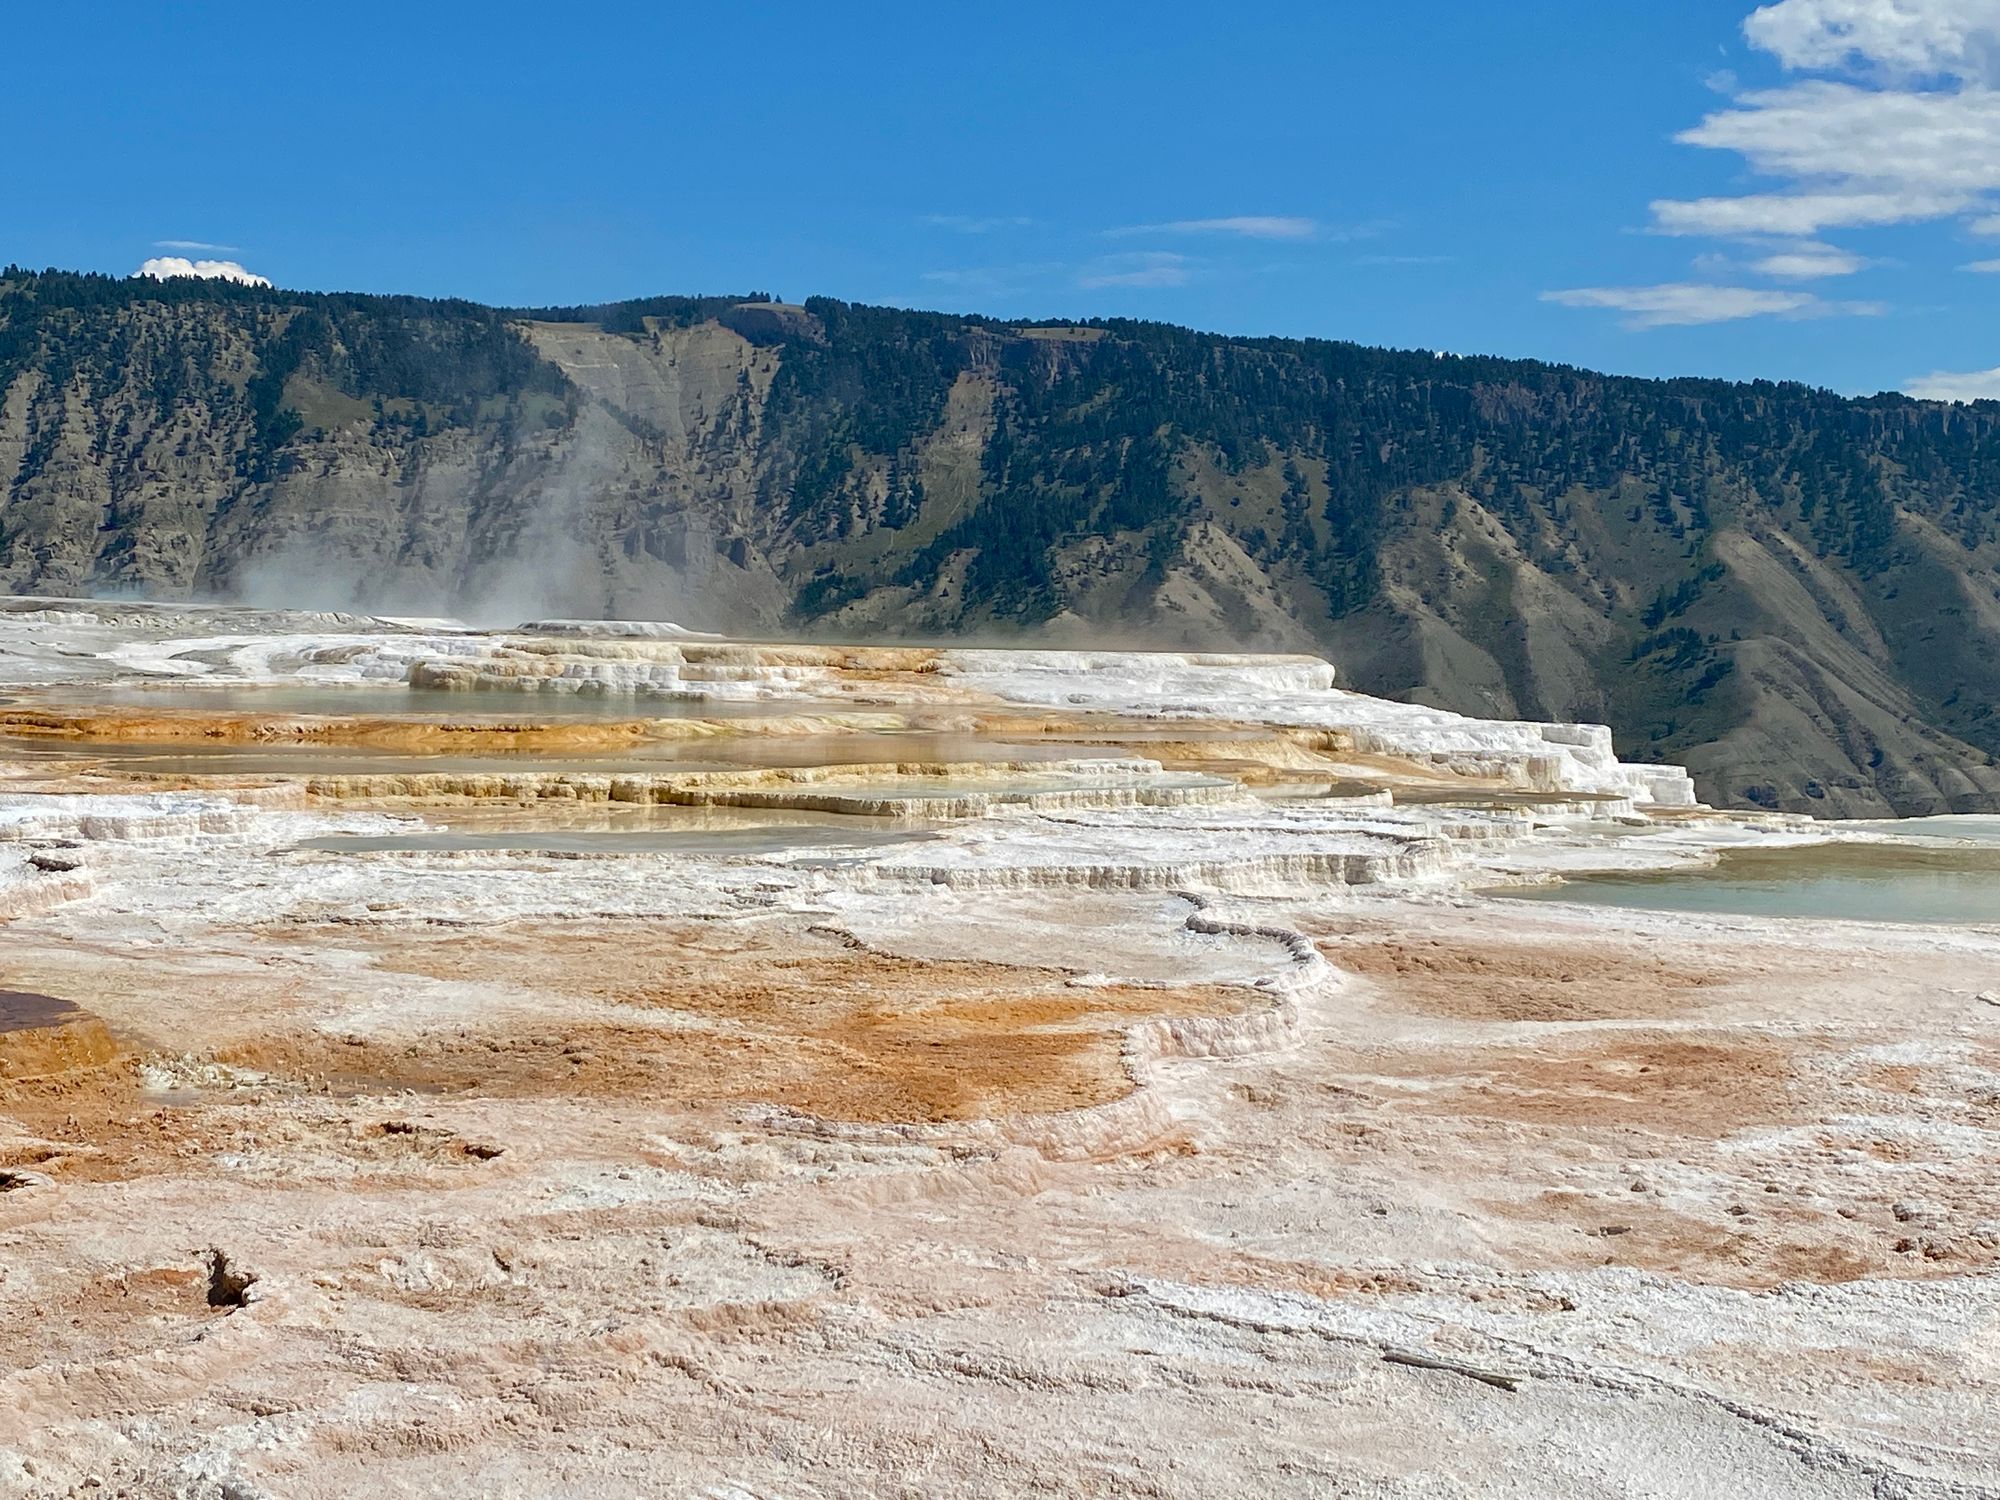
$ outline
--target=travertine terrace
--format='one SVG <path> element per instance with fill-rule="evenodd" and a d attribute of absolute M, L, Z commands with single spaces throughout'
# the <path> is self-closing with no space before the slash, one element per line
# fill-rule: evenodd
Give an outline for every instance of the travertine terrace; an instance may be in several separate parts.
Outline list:
<path fill-rule="evenodd" d="M 553 620 L 495 633 L 438 622 L 19 599 L 0 622 L 0 1494 L 113 1496 L 1585 1495 L 1970 1496 L 2000 1494 L 2000 928 L 1781 920 L 1510 902 L 1494 888 L 1579 871 L 1700 865 L 1718 853 L 1876 835 L 1700 809 L 1675 769 L 1620 764 L 1602 729 L 1477 721 L 1343 692 L 1314 658 L 754 645 L 635 625 Z"/>

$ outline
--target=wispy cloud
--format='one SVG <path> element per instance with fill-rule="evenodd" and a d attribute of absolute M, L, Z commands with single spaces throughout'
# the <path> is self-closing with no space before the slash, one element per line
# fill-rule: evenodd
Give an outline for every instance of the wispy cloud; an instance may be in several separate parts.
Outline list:
<path fill-rule="evenodd" d="M 1032 217 L 1023 215 L 1004 215 L 982 216 L 959 214 L 926 214 L 921 217 L 921 222 L 932 227 L 964 234 L 983 234 L 1005 229 L 1030 227 L 1036 222 Z"/>
<path fill-rule="evenodd" d="M 1920 399 L 1967 402 L 1979 400 L 2000 400 L 2000 367 L 1988 370 L 1968 372 L 1935 372 L 1911 379 L 1905 387 L 1907 393 Z"/>
<path fill-rule="evenodd" d="M 1987 259 L 1966 264 L 1960 268 L 1965 271 L 1989 274 L 2000 274 L 2000 259 Z"/>
<path fill-rule="evenodd" d="M 235 261 L 203 259 L 193 260 L 178 256 L 150 257 L 133 273 L 133 277 L 148 277 L 161 280 L 180 277 L 227 280 L 245 285 L 269 287 L 272 283 L 266 278 L 251 272 Z"/>
<path fill-rule="evenodd" d="M 240 247 L 232 245 L 185 239 L 161 239 L 153 242 L 154 248 L 177 251 L 190 251 L 224 253 L 236 252 Z"/>
<path fill-rule="evenodd" d="M 1124 226 L 1105 231 L 1112 236 L 1151 234 L 1198 235 L 1223 235 L 1266 240 L 1304 240 L 1316 237 L 1321 229 L 1316 220 L 1304 217 L 1269 215 L 1246 215 L 1169 221 L 1160 223 Z"/>
<path fill-rule="evenodd" d="M 1651 203 L 1650 228 L 1657 233 L 1733 242 L 1734 249 L 1694 257 L 1697 280 L 1642 287 L 1585 287 L 1544 293 L 1546 301 L 1617 312 L 1629 328 L 1688 326 L 1762 317 L 1801 318 L 1881 314 L 1880 302 L 1826 300 L 1796 286 L 1757 286 L 1745 281 L 1804 282 L 1847 276 L 1885 264 L 1820 237 L 1829 231 L 1862 230 L 1956 218 L 1975 233 L 2000 234 L 2000 0 L 1773 0 L 1757 7 L 1742 24 L 1744 39 L 1789 74 L 1773 86 L 1747 89 L 1733 72 L 1714 75 L 1707 82 L 1727 100 L 1674 138 L 1682 144 L 1733 155 L 1752 178 L 1739 190 L 1692 198 L 1661 198 Z"/>
<path fill-rule="evenodd" d="M 1752 235 L 1807 236 L 1832 228 L 1877 227 L 1946 216 L 1964 208 L 1968 201 L 1964 194 L 1942 194 L 1911 189 L 1892 191 L 1793 192 L 1681 200 L 1656 200 L 1651 204 L 1655 226 L 1665 234 L 1728 237 Z"/>
<path fill-rule="evenodd" d="M 1147 251 L 1101 257 L 1082 269 L 1077 278 L 1077 285 L 1084 289 L 1117 288 L 1161 288 L 1185 285 L 1190 279 L 1193 262 L 1186 256 L 1166 251 Z"/>
<path fill-rule="evenodd" d="M 1774 247 L 1751 263 L 1751 269 L 1768 277 L 1789 280 L 1808 280 L 1851 275 L 1872 264 L 1868 259 L 1845 249 L 1819 241 L 1802 241 Z"/>
<path fill-rule="evenodd" d="M 1669 283 L 1650 286 L 1573 288 L 1544 292 L 1541 300 L 1569 307 L 1605 309 L 1620 312 L 1625 327 L 1637 329 L 1714 324 L 1762 316 L 1797 318 L 1843 315 L 1874 315 L 1886 310 L 1878 303 L 1827 301 L 1807 292 L 1699 283 Z"/>

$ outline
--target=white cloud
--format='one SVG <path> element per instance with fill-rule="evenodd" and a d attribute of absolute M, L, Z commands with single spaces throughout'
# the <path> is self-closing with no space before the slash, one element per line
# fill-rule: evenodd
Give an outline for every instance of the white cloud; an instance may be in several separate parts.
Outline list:
<path fill-rule="evenodd" d="M 1650 225 L 1658 233 L 1737 241 L 1732 253 L 1696 255 L 1693 265 L 1705 281 L 1632 288 L 1596 287 L 1546 293 L 1546 301 L 1619 311 L 1630 328 L 1723 322 L 1762 315 L 1794 318 L 1881 314 L 1881 303 L 1825 300 L 1798 288 L 1761 288 L 1732 284 L 1747 275 L 1793 283 L 1850 275 L 1880 262 L 1818 237 L 1832 230 L 1878 228 L 1960 217 L 1973 233 L 2000 236 L 2000 0 L 1778 0 L 1755 9 L 1742 24 L 1745 39 L 1793 75 L 1774 86 L 1746 90 L 1732 72 L 1713 75 L 1708 82 L 1729 100 L 1675 138 L 1683 144 L 1733 155 L 1752 179 L 1739 190 L 1699 198 L 1655 200 Z M 2000 262 L 1980 261 L 1968 269 L 2000 269 Z"/>
<path fill-rule="evenodd" d="M 237 262 L 222 260 L 192 260 L 178 256 L 150 257 L 133 273 L 133 277 L 149 277 L 161 280 L 178 277 L 227 280 L 245 285 L 269 287 L 272 283 L 266 278 L 253 273 Z"/>
<path fill-rule="evenodd" d="M 1676 138 L 1684 143 L 1738 152 L 1760 174 L 1855 186 L 1872 191 L 1912 190 L 1943 197 L 2000 187 L 2000 165 L 1990 150 L 2000 139 L 2000 94 L 1982 89 L 1923 91 L 1871 89 L 1833 80 L 1809 80 L 1780 89 L 1755 91 L 1738 96 L 1735 108 L 1718 111 Z"/>
<path fill-rule="evenodd" d="M 1973 262 L 1961 267 L 1962 270 L 1979 273 L 2000 274 L 2000 259 L 1990 259 Z"/>
<path fill-rule="evenodd" d="M 1784 88 L 1741 95 L 1738 108 L 1717 112 L 1677 138 L 1684 143 L 1736 152 L 1760 175 L 1790 181 L 1786 190 L 1686 201 L 1666 200 L 1653 204 L 1656 226 L 1668 233 L 1809 235 L 1828 228 L 1893 224 L 1939 218 L 1977 207 L 1982 194 L 2000 189 L 2000 94 L 1982 90 L 1915 92 L 1867 89 L 1831 81 L 1810 81 Z"/>
<path fill-rule="evenodd" d="M 1713 324 L 1761 316 L 1814 317 L 1840 314 L 1865 315 L 1883 311 L 1876 303 L 1830 302 L 1806 292 L 1698 283 L 1669 283 L 1642 287 L 1588 287 L 1543 292 L 1542 300 L 1570 307 L 1607 309 L 1622 313 L 1624 326 L 1635 329 Z"/>
<path fill-rule="evenodd" d="M 1776 246 L 1751 263 L 1751 269 L 1765 276 L 1789 280 L 1807 280 L 1854 274 L 1871 264 L 1866 258 L 1836 246 L 1816 241 L 1802 241 Z"/>
<path fill-rule="evenodd" d="M 1312 238 L 1319 230 L 1316 221 L 1305 217 L 1253 215 L 1181 220 L 1155 224 L 1126 226 L 1108 231 L 1111 235 L 1129 235 L 1155 233 L 1182 234 L 1224 234 L 1258 239 L 1295 240 Z"/>
<path fill-rule="evenodd" d="M 2000 400 L 2000 367 L 1990 370 L 1957 373 L 1940 371 L 1914 378 L 1905 385 L 1907 394 L 1923 399 L 1950 401 Z"/>
<path fill-rule="evenodd" d="M 175 239 L 162 239 L 153 242 L 155 248 L 179 251 L 195 251 L 229 253 L 235 251 L 240 247 L 195 240 Z"/>
<path fill-rule="evenodd" d="M 1991 211 L 1988 195 L 2000 192 L 2000 92 L 1991 87 L 2000 56 L 2000 0 L 1783 0 L 1755 11 L 1744 24 L 1745 37 L 1789 69 L 1845 76 L 1811 78 L 1733 95 L 1731 107 L 1716 111 L 1677 137 L 1681 143 L 1738 154 L 1754 174 L 1774 180 L 1776 188 L 1693 200 L 1663 200 L 1652 204 L 1656 229 L 1675 234 L 1806 236 L 1832 228 L 1892 225 Z"/>
<path fill-rule="evenodd" d="M 1776 56 L 1787 68 L 1820 71 L 1860 66 L 1900 80 L 1939 77 L 1991 81 L 1999 58 L 2000 4 L 1993 0 L 1784 0 L 1758 8 L 1745 22 L 1743 30 L 1751 44 Z"/>
<path fill-rule="evenodd" d="M 1730 237 L 1751 235 L 1806 236 L 1831 228 L 1880 226 L 1945 216 L 1966 206 L 1963 197 L 1944 199 L 1910 193 L 1856 192 L 1762 194 L 1689 200 L 1657 200 L 1651 205 L 1657 229 L 1666 234 Z"/>
<path fill-rule="evenodd" d="M 1112 288 L 1158 288 L 1185 285 L 1191 277 L 1189 258 L 1172 252 L 1153 251 L 1102 257 L 1084 269 L 1078 278 L 1077 285 L 1085 289 Z"/>

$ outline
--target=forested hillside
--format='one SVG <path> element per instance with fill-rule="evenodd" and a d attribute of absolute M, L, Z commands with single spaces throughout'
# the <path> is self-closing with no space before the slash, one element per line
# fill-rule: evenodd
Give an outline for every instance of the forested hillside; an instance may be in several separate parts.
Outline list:
<path fill-rule="evenodd" d="M 2000 808 L 2000 403 L 1952 407 L 1890 395 L 1859 401 L 1796 385 L 1636 380 L 1526 362 L 1378 350 L 1335 342 L 1235 339 L 1131 321 L 1034 326 L 814 300 L 664 297 L 591 308 L 498 310 L 460 302 L 287 292 L 211 281 L 133 281 L 8 269 L 0 288 L 0 580 L 14 592 L 136 591 L 503 617 L 558 613 L 663 614 L 722 629 L 854 638 L 1028 635 L 1046 640 L 1295 647 L 1329 654 L 1354 686 L 1480 713 L 1609 720 L 1628 754 L 1689 764 L 1710 799 L 1829 812 Z"/>

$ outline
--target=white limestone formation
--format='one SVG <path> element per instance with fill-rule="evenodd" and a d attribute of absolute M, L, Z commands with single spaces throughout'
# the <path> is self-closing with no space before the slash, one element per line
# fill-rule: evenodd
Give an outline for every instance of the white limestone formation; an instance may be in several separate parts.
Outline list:
<path fill-rule="evenodd" d="M 1793 919 L 1506 900 L 1499 889 L 1586 874 L 1695 870 L 1723 859 L 1881 854 L 1890 873 L 1993 863 L 1990 829 L 1844 827 L 1699 809 L 1677 769 L 1621 764 L 1602 728 L 1479 721 L 1343 691 L 1312 657 L 769 645 L 572 621 L 488 633 L 436 622 L 31 600 L 0 627 L 0 1495 L 68 1496 L 1156 1494 L 1975 1496 L 2000 1493 L 2000 1185 L 2000 925 Z"/>

